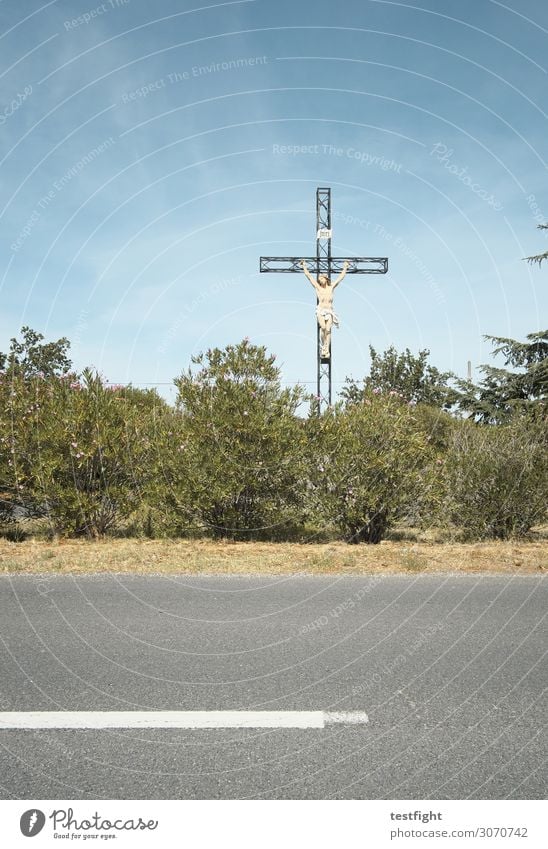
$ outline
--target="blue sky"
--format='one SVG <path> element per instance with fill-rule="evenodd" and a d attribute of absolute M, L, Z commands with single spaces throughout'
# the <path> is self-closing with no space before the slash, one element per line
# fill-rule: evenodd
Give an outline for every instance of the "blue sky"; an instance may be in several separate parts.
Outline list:
<path fill-rule="evenodd" d="M 548 218 L 547 145 L 548 5 L 537 0 L 488 0 L 389 2 L 385 0 L 201 2 L 197 0 L 47 2 L 4 0 L 0 3 L 0 284 L 1 290 L 0 351 L 25 323 L 52 338 L 68 336 L 77 368 L 92 364 L 112 382 L 157 385 L 166 398 L 173 398 L 172 380 L 198 351 L 248 337 L 277 354 L 285 381 L 315 384 L 315 298 L 311 286 L 299 275 L 259 275 L 259 255 L 314 255 L 316 186 L 332 186 L 335 255 L 389 256 L 387 276 L 349 276 L 337 290 L 336 309 L 342 323 L 333 340 L 335 386 L 368 372 L 368 347 L 429 348 L 434 365 L 465 375 L 467 359 L 475 366 L 490 359 L 482 334 L 518 336 L 546 327 L 548 268 L 530 267 L 521 257 L 545 250 L 548 236 L 535 225 Z"/>

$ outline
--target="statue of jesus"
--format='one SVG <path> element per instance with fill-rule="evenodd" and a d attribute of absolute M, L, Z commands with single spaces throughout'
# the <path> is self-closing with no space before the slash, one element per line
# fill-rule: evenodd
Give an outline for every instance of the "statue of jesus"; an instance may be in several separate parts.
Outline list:
<path fill-rule="evenodd" d="M 338 326 L 339 322 L 338 318 L 333 311 L 333 292 L 346 275 L 349 263 L 345 261 L 343 266 L 343 270 L 332 284 L 328 275 L 320 274 L 316 280 L 310 273 L 305 260 L 302 260 L 301 265 L 306 276 L 315 289 L 318 299 L 316 311 L 317 319 L 321 334 L 321 357 L 325 359 L 329 358 L 330 352 L 331 331 L 333 325 Z"/>

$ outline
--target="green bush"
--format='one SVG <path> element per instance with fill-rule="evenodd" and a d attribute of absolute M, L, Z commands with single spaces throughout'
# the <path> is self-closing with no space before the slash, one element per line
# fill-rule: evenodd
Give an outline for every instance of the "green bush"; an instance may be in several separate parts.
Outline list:
<path fill-rule="evenodd" d="M 380 358 L 372 350 L 372 376 L 360 387 L 346 387 L 346 407 L 340 405 L 318 416 L 316 406 L 307 420 L 298 416 L 305 397 L 301 388 L 283 388 L 275 357 L 246 341 L 194 356 L 191 368 L 176 379 L 177 407 L 170 407 L 153 391 L 110 386 L 88 369 L 80 380 L 70 369 L 67 339 L 45 344 L 42 335 L 24 327 L 21 341 L 12 339 L 9 354 L 0 354 L 0 520 L 8 537 L 19 540 L 26 531 L 25 518 L 35 518 L 53 534 L 96 537 L 109 533 L 155 536 L 207 534 L 238 539 L 325 538 L 342 535 L 350 542 L 379 543 L 396 522 L 415 526 L 433 523 L 471 539 L 520 537 L 545 520 L 548 497 L 548 433 L 543 395 L 537 390 L 533 405 L 513 405 L 504 411 L 504 423 L 480 425 L 456 418 L 440 408 L 449 396 L 438 397 L 447 376 L 427 367 L 425 351 L 416 358 L 389 350 Z M 512 348 L 508 356 L 534 357 L 536 381 L 546 363 L 544 334 L 535 334 L 535 348 L 500 339 Z"/>
<path fill-rule="evenodd" d="M 105 385 L 100 377 L 88 370 L 84 374 L 81 382 L 70 377 L 26 377 L 18 375 L 3 381 L 1 410 L 3 439 L 1 444 L 0 467 L 4 469 L 6 487 L 13 495 L 14 500 L 36 515 L 46 515 L 57 534 L 96 537 L 102 536 L 130 514 L 139 501 L 148 470 L 148 458 L 151 448 L 145 426 L 148 397 L 136 398 L 134 393 Z"/>
<path fill-rule="evenodd" d="M 535 416 L 517 416 L 507 425 L 479 425 L 466 421 L 453 431 L 444 464 L 444 476 L 446 496 L 441 505 L 440 521 L 463 531 L 465 537 L 471 539 L 505 539 L 524 536 L 533 526 L 546 520 L 548 500 L 548 444 L 546 420 L 541 414 Z"/>
<path fill-rule="evenodd" d="M 301 474 L 303 430 L 302 422 L 296 417 L 296 410 L 304 396 L 298 388 L 285 389 L 281 387 L 279 370 L 264 348 L 255 346 L 245 340 L 237 345 L 212 349 L 192 359 L 193 367 L 174 381 L 178 390 L 177 410 L 162 416 L 155 423 L 156 454 L 152 501 L 156 508 L 162 505 L 180 532 L 199 528 L 215 536 L 245 539 L 265 537 L 276 533 L 275 529 L 293 521 L 298 504 L 297 483 Z"/>
<path fill-rule="evenodd" d="M 307 424 L 309 481 L 306 499 L 309 513 L 317 523 L 329 523 L 339 528 L 350 542 L 379 543 L 396 520 L 408 510 L 418 491 L 425 486 L 432 452 L 425 434 L 416 424 L 411 407 L 395 395 L 371 393 L 366 394 L 362 403 L 352 403 L 344 409 L 340 407 L 328 411 L 319 418 L 311 418 Z"/>

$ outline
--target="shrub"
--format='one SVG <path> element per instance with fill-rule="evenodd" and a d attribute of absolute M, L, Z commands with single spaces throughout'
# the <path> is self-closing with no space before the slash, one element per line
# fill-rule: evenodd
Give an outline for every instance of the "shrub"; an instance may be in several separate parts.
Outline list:
<path fill-rule="evenodd" d="M 307 502 L 316 521 L 329 522 L 339 528 L 350 542 L 379 543 L 395 520 L 406 511 L 420 489 L 424 487 L 428 464 L 432 452 L 425 434 L 416 425 L 411 408 L 395 396 L 367 393 L 362 404 L 354 403 L 345 408 L 333 408 L 317 419 L 310 418 L 308 425 L 308 448 L 310 480 Z"/>
<path fill-rule="evenodd" d="M 268 355 L 264 347 L 253 346 L 246 340 L 236 345 L 212 349 L 193 358 L 194 366 L 174 381 L 178 390 L 177 411 L 157 419 L 155 441 L 157 448 L 154 505 L 164 504 L 182 530 L 200 526 L 216 536 L 248 539 L 272 533 L 272 528 L 293 521 L 298 500 L 296 487 L 302 464 L 302 423 L 296 416 L 296 410 L 304 396 L 299 388 L 283 389 L 280 383 L 280 373 L 273 356 Z"/>
<path fill-rule="evenodd" d="M 546 434 L 546 418 L 538 416 L 517 416 L 507 425 L 477 425 L 470 421 L 463 422 L 452 434 L 444 467 L 446 496 L 442 504 L 441 521 L 462 528 L 466 537 L 475 539 L 523 537 L 534 525 L 545 521 L 548 502 L 548 440 Z"/>
<path fill-rule="evenodd" d="M 47 515 L 55 532 L 61 534 L 95 537 L 101 536 L 130 514 L 138 502 L 147 471 L 150 447 L 144 425 L 146 404 L 140 404 L 134 396 L 125 397 L 124 390 L 106 386 L 99 376 L 87 370 L 80 383 L 68 377 L 30 378 L 16 376 L 4 382 L 2 416 L 4 467 L 8 469 L 8 486 L 17 499 L 36 515 Z"/>

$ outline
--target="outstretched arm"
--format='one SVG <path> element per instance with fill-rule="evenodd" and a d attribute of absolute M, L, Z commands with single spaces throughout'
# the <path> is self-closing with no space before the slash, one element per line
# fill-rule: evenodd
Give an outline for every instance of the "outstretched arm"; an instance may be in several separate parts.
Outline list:
<path fill-rule="evenodd" d="M 333 289 L 335 289 L 343 279 L 346 275 L 349 264 L 348 261 L 345 260 L 343 267 L 343 269 L 339 276 L 337 277 L 333 284 Z"/>
<path fill-rule="evenodd" d="M 313 276 L 311 275 L 309 271 L 305 260 L 302 260 L 301 265 L 302 268 L 305 275 L 310 282 L 317 291 L 318 286 L 317 282 Z"/>

